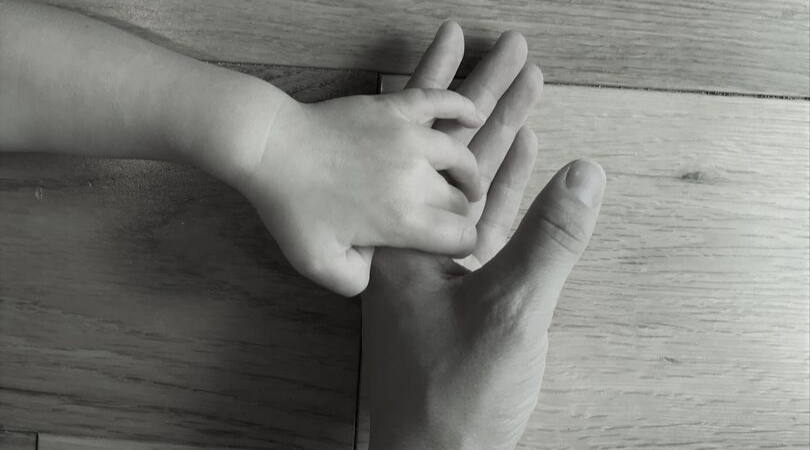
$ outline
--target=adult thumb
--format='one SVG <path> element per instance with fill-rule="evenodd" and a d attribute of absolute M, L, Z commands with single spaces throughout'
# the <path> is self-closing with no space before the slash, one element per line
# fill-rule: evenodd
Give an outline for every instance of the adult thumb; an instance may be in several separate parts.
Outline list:
<path fill-rule="evenodd" d="M 487 278 L 497 280 L 501 283 L 509 283 L 532 298 L 550 300 L 549 307 L 553 310 L 556 300 L 570 272 L 586 248 L 597 221 L 606 182 L 605 173 L 597 163 L 587 160 L 576 160 L 563 167 L 549 182 L 533 203 L 511 240 L 482 270 Z"/>

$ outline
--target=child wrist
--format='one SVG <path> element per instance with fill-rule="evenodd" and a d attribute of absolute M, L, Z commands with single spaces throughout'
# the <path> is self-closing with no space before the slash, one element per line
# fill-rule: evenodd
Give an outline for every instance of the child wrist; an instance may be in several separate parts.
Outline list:
<path fill-rule="evenodd" d="M 192 151 L 199 153 L 191 161 L 205 171 L 241 190 L 262 159 L 270 155 L 264 153 L 269 150 L 269 135 L 281 110 L 286 109 L 285 105 L 294 100 L 270 84 L 259 79 L 236 73 L 239 82 L 219 84 L 216 92 L 212 93 L 209 105 L 203 107 L 199 114 L 203 116 L 201 132 L 199 148 Z"/>

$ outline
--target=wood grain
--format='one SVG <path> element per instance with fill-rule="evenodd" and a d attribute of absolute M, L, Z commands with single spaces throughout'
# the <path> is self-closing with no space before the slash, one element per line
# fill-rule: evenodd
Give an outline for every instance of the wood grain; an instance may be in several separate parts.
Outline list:
<path fill-rule="evenodd" d="M 332 295 L 301 278 L 287 263 L 245 199 L 224 184 L 192 168 L 176 164 L 59 157 L 43 155 L 0 154 L 0 383 L 0 425 L 13 429 L 102 437 L 270 449 L 346 449 L 352 447 L 359 360 L 359 309 L 356 301 Z M 311 101 L 342 93 L 373 93 L 377 83 L 375 73 L 242 66 L 242 70 L 263 76 L 302 100 Z"/>
<path fill-rule="evenodd" d="M 222 447 L 215 447 L 195 445 L 186 445 L 168 444 L 161 442 L 149 442 L 141 441 L 119 440 L 47 434 L 40 433 L 38 437 L 38 445 L 37 450 L 213 450 Z M 229 447 L 229 450 L 240 450 L 240 449 Z"/>
<path fill-rule="evenodd" d="M 415 0 L 316 0 L 244 0 L 225 2 L 214 0 L 138 0 L 48 0 L 49 3 L 80 11 L 136 33 L 172 49 L 202 59 L 322 67 L 358 68 L 397 73 L 410 73 L 441 22 L 449 17 L 460 22 L 467 33 L 470 55 L 480 55 L 500 33 L 510 28 L 522 32 L 528 39 L 531 62 L 542 66 L 548 82 L 560 83 L 755 93 L 810 97 L 810 7 L 806 0 L 785 0 L 766 2 L 751 0 L 671 1 L 645 0 L 525 1 L 513 0 L 441 1 L 425 3 Z"/>
<path fill-rule="evenodd" d="M 37 435 L 32 433 L 11 432 L 4 430 L 0 425 L 0 450 L 37 450 Z"/>
<path fill-rule="evenodd" d="M 562 295 L 550 333 L 550 352 L 539 404 L 519 449 L 653 448 L 716 449 L 807 448 L 810 444 L 810 211 L 810 106 L 809 102 L 573 87 L 548 86 L 531 123 L 541 140 L 538 162 L 527 190 L 521 214 L 553 173 L 571 159 L 585 155 L 602 163 L 608 175 L 608 186 L 599 224 L 587 252 L 571 276 Z M 365 407 L 361 407 L 359 448 L 366 449 L 368 425 Z M 384 81 L 384 85 L 401 85 L 401 80 Z"/>

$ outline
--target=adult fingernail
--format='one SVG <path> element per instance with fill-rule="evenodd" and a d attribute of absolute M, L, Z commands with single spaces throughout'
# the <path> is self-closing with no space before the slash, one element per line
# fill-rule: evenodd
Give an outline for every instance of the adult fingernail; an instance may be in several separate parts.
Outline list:
<path fill-rule="evenodd" d="M 606 179 L 605 174 L 601 166 L 594 162 L 589 160 L 583 159 L 572 163 L 567 172 L 565 180 L 566 187 L 581 201 L 590 207 L 595 208 L 601 203 L 603 195 Z"/>

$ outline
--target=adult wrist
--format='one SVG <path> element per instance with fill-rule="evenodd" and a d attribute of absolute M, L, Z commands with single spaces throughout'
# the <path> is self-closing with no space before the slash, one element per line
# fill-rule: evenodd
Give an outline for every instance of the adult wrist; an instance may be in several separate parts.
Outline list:
<path fill-rule="evenodd" d="M 372 429 L 369 450 L 452 450 L 486 450 L 474 436 L 474 430 L 462 431 L 462 427 L 452 427 L 447 423 L 427 429 L 421 426 L 407 427 L 409 426 L 387 427 L 383 430 L 375 427 L 372 420 Z M 407 421 L 409 419 L 405 418 L 401 420 Z"/>

